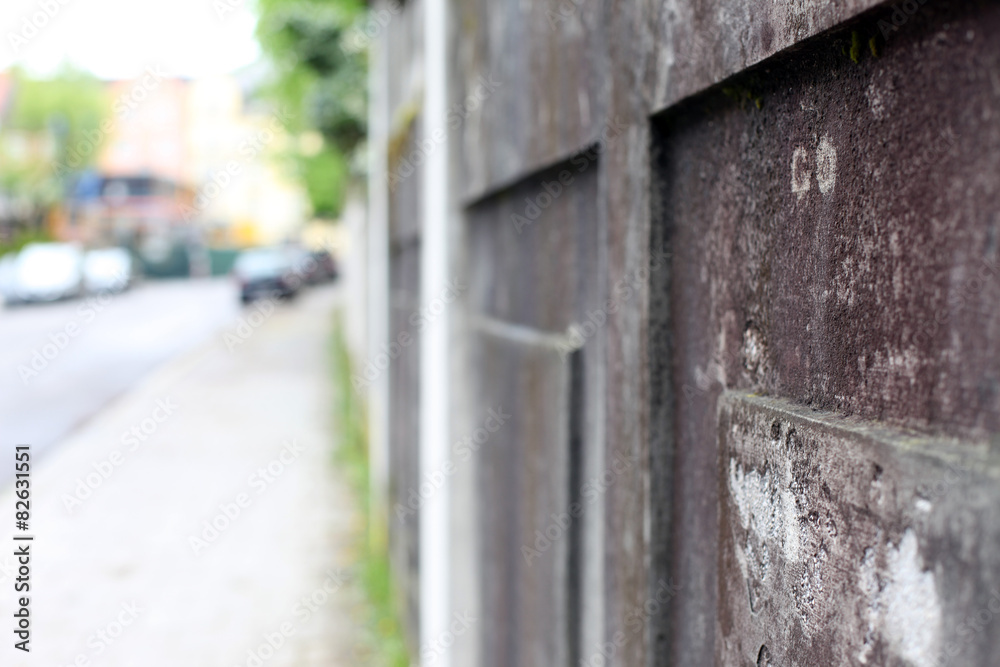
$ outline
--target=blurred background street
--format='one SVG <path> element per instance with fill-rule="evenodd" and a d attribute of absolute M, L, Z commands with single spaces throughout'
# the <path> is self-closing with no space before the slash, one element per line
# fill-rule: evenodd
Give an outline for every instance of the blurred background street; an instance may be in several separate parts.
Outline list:
<path fill-rule="evenodd" d="M 8 620 L 0 667 L 485 667 L 811 665 L 998 667 L 1000 595 L 1000 37 L 1000 1 L 593 0 L 4 0 L 0 13 L 0 517 L 0 616 Z"/>
<path fill-rule="evenodd" d="M 30 603 L 30 651 L 0 647 L 0 665 L 325 666 L 406 664 L 383 547 L 370 533 L 363 407 L 346 385 L 345 337 L 362 323 L 345 314 L 351 253 L 347 219 L 364 220 L 366 105 L 364 45 L 340 44 L 366 17 L 365 4 L 354 0 L 284 0 L 148 3 L 102 0 L 78 3 L 13 0 L 0 9 L 0 346 L 0 503 L 11 511 L 20 492 L 34 537 L 30 587 L 15 589 L 18 565 L 7 547 L 0 556 L 0 611 L 6 617 Z M 15 477 L 15 448 L 31 446 L 31 484 Z M 0 530 L 10 546 L 15 526 L 8 521 Z"/>
<path fill-rule="evenodd" d="M 50 446 L 142 379 L 153 368 L 203 342 L 236 320 L 239 309 L 234 286 L 226 279 L 145 283 L 133 291 L 87 306 L 85 302 L 72 301 L 0 311 L 0 396 L 0 419 L 6 438 L 19 443 L 31 443 L 36 455 L 45 453 Z M 81 331 L 73 338 L 64 333 L 67 323 L 77 322 Z M 59 352 L 50 361 L 41 350 L 47 345 L 55 345 Z M 12 471 L 4 466 L 1 483 L 8 483 Z M 65 346 L 61 348 L 50 337 L 66 336 Z M 86 321 L 88 307 L 93 310 L 92 320 Z"/>
<path fill-rule="evenodd" d="M 344 478 L 333 466 L 334 439 L 327 352 L 338 288 L 325 287 L 290 305 L 281 304 L 235 347 L 224 336 L 238 327 L 231 291 L 216 284 L 203 286 L 201 308 L 219 310 L 199 332 L 202 340 L 177 336 L 176 347 L 148 346 L 154 353 L 174 358 L 143 377 L 134 372 L 131 389 L 70 433 L 58 436 L 59 446 L 34 465 L 34 527 L 34 637 L 32 654 L 3 659 L 9 665 L 68 665 L 81 658 L 103 665 L 254 665 L 262 654 L 272 665 L 361 665 L 364 610 L 355 567 L 363 524 Z M 133 304 L 121 303 L 120 323 L 141 315 L 159 293 L 167 305 L 185 293 L 177 284 L 136 291 Z M 14 564 L 9 555 L 0 559 L 4 589 L 11 585 Z M 161 332 L 185 323 L 177 318 L 152 320 Z M 13 487 L 7 486 L 0 502 L 13 505 Z M 124 442 L 122 434 L 136 426 L 139 439 Z M 153 364 L 153 356 L 136 358 L 142 364 Z M 93 362 L 114 360 L 105 353 Z"/>

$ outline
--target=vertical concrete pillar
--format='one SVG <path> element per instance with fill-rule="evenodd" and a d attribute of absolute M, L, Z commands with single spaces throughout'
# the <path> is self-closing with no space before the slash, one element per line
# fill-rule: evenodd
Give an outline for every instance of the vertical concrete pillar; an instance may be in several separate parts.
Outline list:
<path fill-rule="evenodd" d="M 436 473 L 441 474 L 449 458 L 449 331 L 451 306 L 444 299 L 451 268 L 448 238 L 449 228 L 449 171 L 448 148 L 446 143 L 428 152 L 423 183 L 422 209 L 421 306 L 430 317 L 421 339 L 420 406 L 420 479 Z M 450 477 L 444 474 L 444 485 L 423 504 L 420 525 L 420 628 L 422 652 L 432 646 L 442 647 L 435 654 L 434 664 L 439 667 L 451 667 L 451 653 L 442 640 L 449 631 L 450 601 Z M 448 73 L 447 50 L 447 0 L 425 0 L 425 91 L 423 137 L 431 140 L 447 129 L 447 83 Z"/>

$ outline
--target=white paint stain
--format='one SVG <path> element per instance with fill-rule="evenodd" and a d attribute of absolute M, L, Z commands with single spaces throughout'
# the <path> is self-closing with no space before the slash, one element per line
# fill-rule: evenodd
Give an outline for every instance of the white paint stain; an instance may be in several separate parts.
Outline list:
<path fill-rule="evenodd" d="M 744 365 L 746 369 L 752 373 L 756 373 L 760 370 L 764 360 L 765 347 L 760 333 L 754 327 L 750 327 L 744 332 L 743 349 Z"/>
<path fill-rule="evenodd" d="M 890 546 L 888 556 L 889 582 L 884 592 L 887 600 L 885 631 L 892 650 L 916 667 L 931 667 L 936 664 L 940 649 L 941 604 L 937 596 L 934 573 L 923 570 L 923 562 L 915 532 L 907 530 L 897 549 Z"/>
<path fill-rule="evenodd" d="M 791 166 L 791 184 L 792 192 L 798 194 L 800 200 L 805 192 L 809 191 L 811 187 L 811 168 L 808 151 L 802 146 L 794 148 Z"/>
<path fill-rule="evenodd" d="M 859 587 L 864 595 L 870 602 L 866 613 L 867 621 L 867 627 L 862 647 L 858 654 L 858 661 L 863 665 L 867 664 L 874 649 L 877 637 L 879 621 L 883 615 L 880 598 L 880 591 L 875 550 L 871 548 L 867 548 L 864 553 L 858 578 Z M 878 538 L 881 539 L 881 531 Z"/>
<path fill-rule="evenodd" d="M 824 136 L 820 141 L 815 154 L 814 162 L 808 150 L 802 146 L 796 147 L 793 151 L 791 167 L 791 188 L 793 193 L 797 194 L 799 200 L 811 189 L 813 172 L 815 170 L 817 183 L 821 193 L 828 194 L 834 190 L 837 176 L 837 151 L 829 136 Z"/>
<path fill-rule="evenodd" d="M 870 658 L 878 635 L 882 636 L 891 652 L 915 667 L 933 667 L 937 664 L 941 649 L 941 605 L 937 593 L 934 573 L 924 570 L 917 538 L 913 530 L 908 529 L 897 547 L 887 543 L 885 572 L 878 571 L 875 549 L 866 549 L 859 574 L 859 587 L 869 601 L 867 613 L 868 628 L 864 644 L 858 655 L 858 661 L 865 665 Z"/>
<path fill-rule="evenodd" d="M 821 193 L 827 194 L 833 191 L 835 187 L 837 174 L 837 152 L 832 142 L 828 136 L 824 136 L 821 140 L 817 149 L 816 157 L 817 181 Z"/>
<path fill-rule="evenodd" d="M 877 120 L 883 120 L 886 116 L 886 104 L 883 92 L 874 80 L 869 85 L 866 94 L 872 114 Z"/>
<path fill-rule="evenodd" d="M 797 508 L 794 495 L 789 489 L 791 478 L 791 464 L 786 459 L 781 480 L 776 480 L 770 471 L 761 474 L 755 470 L 745 472 L 740 464 L 731 458 L 729 468 L 729 482 L 730 492 L 739 513 L 742 527 L 758 535 L 765 543 L 780 544 L 786 563 L 798 562 L 800 558 L 801 541 Z"/>

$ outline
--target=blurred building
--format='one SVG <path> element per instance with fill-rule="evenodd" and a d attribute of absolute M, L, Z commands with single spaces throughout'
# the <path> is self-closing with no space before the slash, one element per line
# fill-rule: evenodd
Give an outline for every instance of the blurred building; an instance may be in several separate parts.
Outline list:
<path fill-rule="evenodd" d="M 194 156 L 189 138 L 194 120 L 191 101 L 191 82 L 181 79 L 150 77 L 144 82 L 142 78 L 134 81 L 116 81 L 108 83 L 108 92 L 112 102 L 112 130 L 106 135 L 96 166 L 102 174 L 115 177 L 132 176 L 144 173 L 176 182 L 196 185 L 192 169 Z"/>
<path fill-rule="evenodd" d="M 1000 4 L 993 2 L 918 3 L 683 0 L 672 2 L 376 0 L 355 41 L 370 45 L 370 174 L 363 298 L 351 301 L 367 324 L 367 345 L 357 347 L 356 387 L 368 396 L 375 505 L 385 522 L 413 654 L 424 665 L 475 667 L 734 665 L 1000 665 L 1000 632 L 980 631 L 1000 606 L 1000 449 L 1000 231 Z"/>
<path fill-rule="evenodd" d="M 57 239 L 74 241 L 88 247 L 121 246 L 133 249 L 142 260 L 145 274 L 171 276 L 208 274 L 209 268 L 205 266 L 202 232 L 196 221 L 187 218 L 186 213 L 193 205 L 195 192 L 178 181 L 147 175 L 133 175 L 129 170 L 104 175 L 95 171 L 82 172 L 75 180 L 70 195 L 54 221 Z M 144 169 L 137 174 L 149 174 Z"/>
<path fill-rule="evenodd" d="M 182 218 L 199 229 L 210 245 L 241 245 L 278 242 L 295 234 L 307 217 L 307 206 L 301 189 L 280 168 L 274 159 L 288 143 L 278 114 L 249 109 L 245 92 L 236 76 L 219 76 L 196 80 L 142 78 L 110 84 L 116 122 L 98 161 L 98 168 L 104 176 L 151 176 L 173 182 L 194 192 L 190 204 L 185 207 Z"/>
<path fill-rule="evenodd" d="M 199 186 L 195 207 L 212 243 L 259 244 L 277 243 L 295 235 L 308 217 L 307 202 L 299 184 L 285 172 L 276 158 L 289 149 L 289 140 L 283 129 L 280 110 L 258 110 L 249 106 L 246 98 L 249 91 L 245 90 L 236 76 L 220 76 L 193 81 L 190 85 L 189 111 L 190 123 L 186 139 L 191 157 L 187 177 Z"/>

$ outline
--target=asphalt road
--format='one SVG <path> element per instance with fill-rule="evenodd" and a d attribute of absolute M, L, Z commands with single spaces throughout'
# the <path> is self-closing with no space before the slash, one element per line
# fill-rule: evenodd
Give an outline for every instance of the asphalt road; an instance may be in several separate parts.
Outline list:
<path fill-rule="evenodd" d="M 230 667 L 237 664 L 276 667 L 343 667 L 372 664 L 365 619 L 358 558 L 365 536 L 357 499 L 333 455 L 337 439 L 331 405 L 332 384 L 327 359 L 334 312 L 343 294 L 336 285 L 316 287 L 254 319 L 252 305 L 245 319 L 256 323 L 237 346 L 224 336 L 237 327 L 231 322 L 203 343 L 163 364 L 65 437 L 32 469 L 30 533 L 36 537 L 31 564 L 31 653 L 0 646 L 3 667 L 31 667 L 90 664 L 105 667 Z M 175 295 L 135 293 L 137 303 L 122 303 L 122 322 L 139 328 L 140 356 L 196 324 L 205 332 L 210 314 L 216 322 L 236 312 L 224 291 L 203 293 L 183 286 Z M 10 620 L 18 605 L 8 594 L 19 571 L 10 536 L 17 532 L 11 513 L 0 525 L 0 617 Z M 149 419 L 161 398 L 176 405 L 135 449 L 124 445 L 119 436 L 127 429 Z M 11 484 L 0 490 L 0 510 L 12 513 L 16 501 Z"/>
<path fill-rule="evenodd" d="M 156 367 L 234 324 L 240 313 L 235 286 L 227 279 L 146 282 L 121 295 L 95 296 L 52 304 L 19 306 L 0 310 L 0 447 L 5 459 L 0 465 L 0 486 L 12 478 L 12 450 L 15 444 L 30 443 L 36 457 L 45 453 L 75 428 L 134 385 Z"/>

